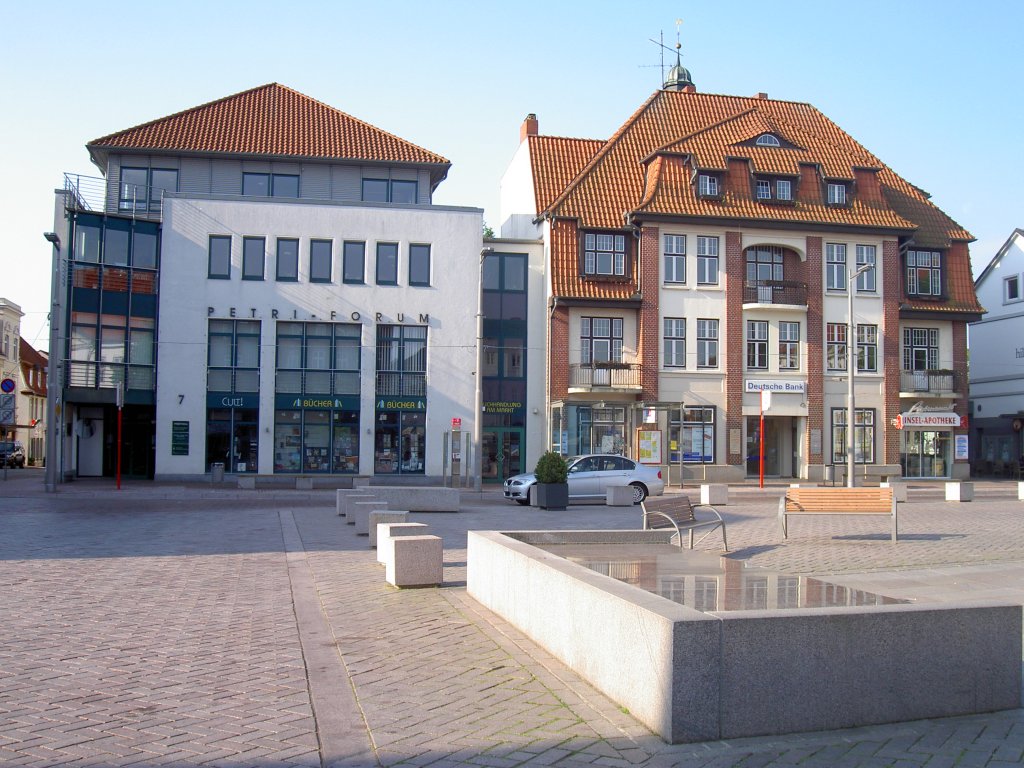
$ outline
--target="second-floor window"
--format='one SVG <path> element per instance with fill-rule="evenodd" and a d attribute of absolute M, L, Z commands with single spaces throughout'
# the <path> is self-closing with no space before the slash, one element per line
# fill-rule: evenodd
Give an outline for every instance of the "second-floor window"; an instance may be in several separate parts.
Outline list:
<path fill-rule="evenodd" d="M 934 370 L 939 368 L 939 333 L 937 328 L 903 328 L 903 369 L 912 371 L 917 370 Z"/>
<path fill-rule="evenodd" d="M 208 277 L 212 279 L 229 279 L 231 270 L 231 236 L 225 235 L 209 235 L 208 267 Z"/>
<path fill-rule="evenodd" d="M 398 285 L 398 243 L 377 243 L 376 270 L 376 285 Z"/>
<path fill-rule="evenodd" d="M 826 243 L 826 289 L 841 291 L 846 289 L 847 278 L 846 263 L 846 244 Z"/>
<path fill-rule="evenodd" d="M 583 271 L 584 275 L 620 277 L 626 275 L 626 237 L 620 234 L 604 233 L 585 233 L 584 238 Z"/>
<path fill-rule="evenodd" d="M 940 296 L 942 292 L 941 256 L 940 252 L 909 250 L 907 254 L 907 278 L 906 287 L 908 295 L 927 296 Z"/>
<path fill-rule="evenodd" d="M 332 242 L 328 240 L 311 240 L 309 258 L 310 282 L 331 282 L 332 274 Z"/>
<path fill-rule="evenodd" d="M 768 321 L 747 321 L 747 369 L 768 369 Z"/>
<path fill-rule="evenodd" d="M 697 368 L 716 368 L 718 364 L 718 329 L 719 321 L 715 319 L 697 319 Z"/>
<path fill-rule="evenodd" d="M 623 333 L 623 322 L 621 318 L 598 317 L 582 317 L 580 334 L 581 344 L 581 363 L 587 365 L 602 362 L 622 362 Z"/>
<path fill-rule="evenodd" d="M 290 238 L 277 238 L 277 247 L 276 280 L 294 282 L 298 280 L 298 263 L 299 243 L 298 239 Z"/>
<path fill-rule="evenodd" d="M 365 267 L 365 242 L 359 241 L 345 241 L 343 247 L 343 283 L 360 284 L 364 283 Z"/>
<path fill-rule="evenodd" d="M 664 348 L 663 365 L 666 367 L 685 368 L 686 348 L 686 322 L 684 318 L 664 318 Z"/>
<path fill-rule="evenodd" d="M 682 235 L 664 235 L 664 282 L 669 283 L 685 283 L 686 277 L 686 237 Z"/>
<path fill-rule="evenodd" d="M 718 237 L 697 236 L 697 284 L 717 285 L 719 281 L 718 275 L 719 269 L 719 241 Z"/>
<path fill-rule="evenodd" d="M 242 280 L 263 280 L 265 273 L 265 237 L 243 237 Z"/>
<path fill-rule="evenodd" d="M 409 244 L 409 267 L 408 278 L 410 286 L 429 286 L 431 271 L 431 247 L 427 244 Z"/>
<path fill-rule="evenodd" d="M 857 372 L 877 372 L 878 336 L 878 326 L 871 324 L 858 324 L 857 329 Z"/>
<path fill-rule="evenodd" d="M 220 392 L 259 392 L 260 347 L 261 321 L 223 320 L 210 319 L 208 329 L 208 390 Z"/>
<path fill-rule="evenodd" d="M 759 246 L 746 249 L 746 278 L 748 283 L 755 284 L 762 281 L 775 280 L 780 281 L 784 279 L 783 260 L 783 252 L 780 247 L 772 246 Z"/>
<path fill-rule="evenodd" d="M 858 269 L 865 265 L 870 265 L 870 268 L 858 275 L 857 279 L 856 288 L 858 292 L 876 292 L 876 250 L 875 246 L 867 245 L 856 245 L 856 267 Z"/>
<path fill-rule="evenodd" d="M 827 323 L 826 328 L 826 366 L 828 370 L 843 371 L 847 369 L 847 325 L 843 323 Z"/>
<path fill-rule="evenodd" d="M 779 321 L 779 369 L 794 370 L 800 368 L 800 323 L 791 321 Z"/>

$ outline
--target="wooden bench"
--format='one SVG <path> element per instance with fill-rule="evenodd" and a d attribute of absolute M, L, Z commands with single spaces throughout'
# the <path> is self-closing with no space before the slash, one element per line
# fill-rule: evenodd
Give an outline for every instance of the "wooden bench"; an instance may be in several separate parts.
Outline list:
<path fill-rule="evenodd" d="M 893 542 L 897 542 L 897 504 L 892 487 L 849 488 L 837 487 L 800 487 L 787 489 L 785 495 L 780 499 L 778 515 L 783 537 L 788 538 L 788 517 L 794 515 L 885 515 L 891 517 L 891 537 Z"/>
<path fill-rule="evenodd" d="M 688 531 L 689 548 L 694 549 L 694 533 L 696 529 L 707 527 L 711 528 L 696 543 L 700 542 L 717 528 L 721 528 L 724 551 L 728 551 L 725 523 L 719 512 L 713 506 L 706 504 L 693 505 L 687 495 L 675 495 L 648 497 L 641 505 L 643 516 L 643 530 L 674 528 L 681 548 L 683 530 Z M 696 508 L 708 509 L 714 517 L 709 520 L 697 520 L 695 513 Z"/>

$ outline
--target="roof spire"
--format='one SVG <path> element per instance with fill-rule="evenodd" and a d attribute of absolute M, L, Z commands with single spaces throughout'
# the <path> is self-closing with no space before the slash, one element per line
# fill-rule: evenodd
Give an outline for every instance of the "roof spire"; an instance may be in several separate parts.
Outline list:
<path fill-rule="evenodd" d="M 687 87 L 694 87 L 689 70 L 682 66 L 681 59 L 680 27 L 682 23 L 681 19 L 676 19 L 677 41 L 675 46 L 676 50 L 677 60 L 676 65 L 669 70 L 668 76 L 663 86 L 665 90 L 683 90 Z"/>

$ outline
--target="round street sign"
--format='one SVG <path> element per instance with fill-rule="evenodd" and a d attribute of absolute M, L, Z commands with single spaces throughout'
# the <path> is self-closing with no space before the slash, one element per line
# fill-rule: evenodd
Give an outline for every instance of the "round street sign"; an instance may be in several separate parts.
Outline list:
<path fill-rule="evenodd" d="M 0 389 L 4 393 L 12 393 L 15 389 L 16 385 L 14 380 L 10 378 L 4 378 L 0 383 Z"/>

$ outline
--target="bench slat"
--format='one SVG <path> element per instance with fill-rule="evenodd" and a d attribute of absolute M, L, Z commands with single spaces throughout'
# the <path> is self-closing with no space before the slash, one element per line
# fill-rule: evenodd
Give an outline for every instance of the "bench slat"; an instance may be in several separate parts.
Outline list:
<path fill-rule="evenodd" d="M 788 537 L 787 516 L 792 515 L 809 515 L 814 514 L 837 515 L 886 515 L 892 518 L 892 540 L 897 542 L 897 507 L 892 488 L 830 488 L 790 488 L 780 501 L 779 510 L 780 524 L 784 538 Z"/>

